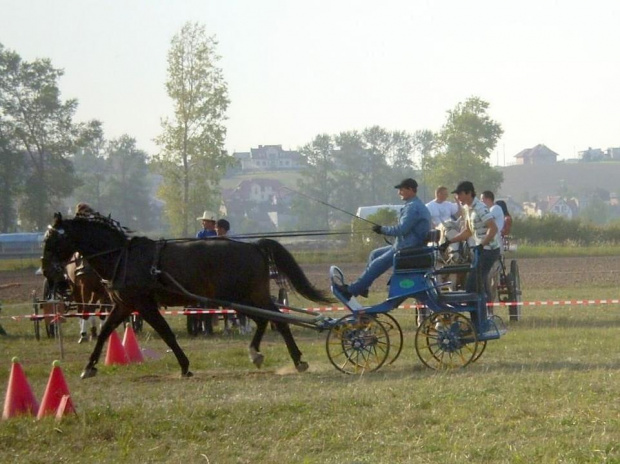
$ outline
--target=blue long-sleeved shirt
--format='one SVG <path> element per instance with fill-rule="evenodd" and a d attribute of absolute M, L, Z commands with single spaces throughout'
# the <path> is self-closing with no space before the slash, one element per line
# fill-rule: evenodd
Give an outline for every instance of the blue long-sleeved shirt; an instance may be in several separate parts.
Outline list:
<path fill-rule="evenodd" d="M 408 247 L 418 247 L 426 245 L 426 239 L 431 227 L 431 218 L 430 213 L 424 203 L 417 197 L 407 200 L 399 215 L 398 225 L 392 226 L 382 226 L 381 231 L 384 235 L 393 236 L 397 237 L 393 246 L 396 250 Z"/>

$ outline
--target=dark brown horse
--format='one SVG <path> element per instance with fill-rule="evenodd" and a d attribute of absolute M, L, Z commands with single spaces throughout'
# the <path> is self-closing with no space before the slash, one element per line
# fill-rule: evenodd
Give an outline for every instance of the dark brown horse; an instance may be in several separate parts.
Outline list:
<path fill-rule="evenodd" d="M 84 256 L 102 279 L 106 281 L 114 306 L 104 324 L 81 378 L 94 377 L 104 343 L 113 330 L 129 315 L 133 308 L 152 326 L 174 353 L 180 365 L 182 376 L 191 376 L 189 362 L 166 321 L 159 311 L 159 306 L 182 306 L 196 303 L 189 294 L 220 301 L 226 301 L 274 312 L 274 317 L 280 312 L 272 301 L 269 287 L 271 266 L 292 285 L 297 292 L 312 301 L 327 303 L 331 301 L 324 293 L 313 287 L 291 255 L 282 245 L 272 240 L 262 239 L 253 244 L 220 238 L 208 240 L 155 240 L 132 236 L 115 221 L 97 214 L 65 219 L 58 212 L 46 235 L 42 264 L 44 275 L 52 282 L 62 279 L 63 266 L 77 250 Z M 305 371 L 308 366 L 304 361 L 287 323 L 280 320 L 276 324 L 285 341 L 290 355 L 298 371 Z M 259 367 L 264 359 L 259 348 L 267 323 L 265 317 L 249 314 L 256 321 L 257 329 L 250 344 L 250 356 L 254 364 Z"/>

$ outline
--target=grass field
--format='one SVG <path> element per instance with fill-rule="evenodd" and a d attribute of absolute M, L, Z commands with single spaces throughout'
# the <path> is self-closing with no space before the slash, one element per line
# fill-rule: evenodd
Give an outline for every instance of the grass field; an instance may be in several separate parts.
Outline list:
<path fill-rule="evenodd" d="M 282 463 L 442 462 L 579 463 L 620 462 L 620 352 L 618 342 L 620 307 L 612 305 L 593 306 L 525 307 L 523 321 L 509 325 L 509 334 L 488 344 L 487 350 L 475 364 L 456 371 L 438 372 L 425 369 L 415 355 L 412 311 L 398 310 L 394 312 L 406 332 L 403 355 L 392 365 L 370 374 L 347 376 L 333 369 L 325 353 L 325 335 L 298 328 L 293 331 L 311 369 L 303 375 L 295 372 L 279 335 L 270 332 L 261 349 L 267 358 L 262 369 L 256 371 L 247 358 L 248 337 L 218 335 L 213 338 L 190 339 L 185 333 L 183 317 L 168 317 L 190 359 L 195 377 L 183 380 L 173 355 L 148 328 L 139 337 L 139 344 L 163 356 L 140 365 L 105 367 L 101 361 L 98 377 L 83 381 L 78 378 L 93 345 L 77 345 L 78 329 L 75 319 L 63 325 L 65 335 L 63 368 L 78 414 L 56 422 L 51 418 L 40 421 L 27 417 L 0 422 L 0 454 L 2 462 L 37 463 L 61 462 Z M 37 397 L 41 399 L 54 360 L 59 358 L 59 343 L 53 340 L 34 341 L 31 321 L 1 319 L 10 337 L 0 337 L 0 382 L 6 389 L 11 357 L 18 355 Z M 557 293 L 550 289 L 525 291 L 524 300 L 618 298 L 617 288 L 576 289 Z M 495 311 L 507 319 L 505 307 Z"/>

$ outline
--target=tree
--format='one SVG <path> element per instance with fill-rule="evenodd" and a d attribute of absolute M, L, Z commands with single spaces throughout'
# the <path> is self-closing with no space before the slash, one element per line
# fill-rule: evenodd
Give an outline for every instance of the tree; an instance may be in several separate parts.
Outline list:
<path fill-rule="evenodd" d="M 425 173 L 429 183 L 435 187 L 439 185 L 456 186 L 460 180 L 471 180 L 478 190 L 489 190 L 496 191 L 501 184 L 503 177 L 501 173 L 490 166 L 489 161 L 491 154 L 503 132 L 500 124 L 492 120 L 487 113 L 489 104 L 477 97 L 471 97 L 448 112 L 447 120 L 436 138 L 437 145 L 435 155 L 428 159 Z"/>
<path fill-rule="evenodd" d="M 107 170 L 110 174 L 106 184 L 106 189 L 102 199 L 114 216 L 118 220 L 124 225 L 135 230 L 151 230 L 153 223 L 152 219 L 154 215 L 150 203 L 149 188 L 149 170 L 146 153 L 136 147 L 136 140 L 128 135 L 124 135 L 111 141 L 108 147 Z"/>
<path fill-rule="evenodd" d="M 405 132 L 390 132 L 378 126 L 373 126 L 360 131 L 346 131 L 334 136 L 325 134 L 317 136 L 312 142 L 301 149 L 301 153 L 306 157 L 307 167 L 302 173 L 305 177 L 298 182 L 298 186 L 305 191 L 314 193 L 313 198 L 321 201 L 313 201 L 306 198 L 296 198 L 292 209 L 297 212 L 301 227 L 315 227 L 327 228 L 339 222 L 348 222 L 350 217 L 345 215 L 341 210 L 353 213 L 361 206 L 395 202 L 394 184 L 403 178 L 414 175 L 415 169 L 414 155 L 415 150 L 413 137 Z M 320 202 L 333 204 L 337 208 L 329 208 Z"/>
<path fill-rule="evenodd" d="M 97 121 L 92 121 L 85 129 L 83 133 L 84 139 L 80 141 L 81 148 L 77 150 L 73 157 L 73 163 L 76 175 L 81 181 L 80 185 L 76 186 L 74 196 L 78 202 L 85 202 L 89 204 L 97 211 L 106 212 L 102 197 L 107 179 L 110 175 L 107 171 L 106 155 L 107 143 L 105 139 L 101 122 Z"/>
<path fill-rule="evenodd" d="M 0 233 L 15 232 L 17 225 L 17 212 L 15 206 L 17 198 L 21 189 L 24 169 L 25 167 L 21 154 L 14 150 L 10 140 L 3 135 L 2 125 L 0 125 Z"/>
<path fill-rule="evenodd" d="M 328 229 L 330 215 L 334 211 L 319 202 L 330 203 L 332 194 L 335 184 L 333 173 L 335 171 L 334 146 L 332 138 L 326 133 L 315 137 L 313 141 L 301 148 L 300 153 L 307 159 L 307 166 L 302 172 L 304 177 L 298 181 L 298 189 L 308 197 L 299 195 L 292 199 L 292 209 L 299 217 L 299 227 L 303 229 Z M 321 201 L 313 201 L 311 198 Z"/>
<path fill-rule="evenodd" d="M 219 57 L 216 53 L 217 42 L 213 36 L 207 36 L 205 27 L 197 23 L 186 23 L 178 34 L 173 37 L 168 55 L 168 78 L 166 85 L 168 94 L 173 101 L 174 116 L 162 122 L 163 133 L 155 140 L 162 151 L 155 158 L 155 169 L 164 177 L 159 192 L 165 203 L 164 211 L 175 234 L 188 235 L 188 223 L 206 209 L 217 210 L 219 205 L 219 183 L 228 167 L 234 165 L 234 161 L 223 148 L 226 130 L 223 124 L 229 102 L 226 83 L 222 71 L 217 65 Z"/>
<path fill-rule="evenodd" d="M 42 231 L 49 221 L 51 213 L 60 201 L 71 193 L 76 182 L 72 164 L 68 157 L 76 148 L 76 143 L 79 138 L 80 127 L 74 124 L 72 120 L 77 106 L 77 101 L 72 99 L 62 102 L 57 82 L 64 71 L 54 68 L 49 59 L 38 59 L 32 62 L 24 62 L 17 53 L 5 49 L 0 43 L 0 121 L 4 135 L 13 145 L 15 151 L 24 154 L 26 166 L 24 189 L 20 203 L 19 214 L 22 224 L 26 227 L 35 227 Z"/>

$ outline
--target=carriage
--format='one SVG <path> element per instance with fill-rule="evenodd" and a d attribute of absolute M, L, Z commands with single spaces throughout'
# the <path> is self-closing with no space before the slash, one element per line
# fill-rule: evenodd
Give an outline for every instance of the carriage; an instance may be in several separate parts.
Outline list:
<path fill-rule="evenodd" d="M 394 258 L 394 272 L 390 279 L 388 297 L 384 302 L 368 307 L 361 306 L 355 299 L 348 300 L 336 290 L 344 284 L 344 275 L 338 267 L 331 266 L 330 277 L 334 294 L 350 309 L 352 314 L 343 317 L 331 326 L 327 338 L 327 353 L 330 360 L 337 369 L 346 373 L 354 373 L 364 370 L 375 370 L 395 359 L 390 357 L 393 338 L 399 353 L 402 346 L 402 331 L 388 313 L 408 299 L 412 298 L 429 309 L 430 313 L 419 325 L 415 335 L 415 351 L 424 365 L 433 369 L 464 367 L 478 359 L 485 350 L 487 341 L 500 338 L 507 330 L 500 317 L 488 314 L 486 300 L 481 284 L 477 265 L 478 257 L 476 250 L 471 265 L 464 265 L 458 270 L 453 267 L 448 270 L 436 267 L 437 246 L 398 250 Z M 471 293 L 460 291 L 442 291 L 442 287 L 450 284 L 438 280 L 439 275 L 456 271 L 477 272 L 479 292 Z"/>
<path fill-rule="evenodd" d="M 333 365 L 342 372 L 351 373 L 373 371 L 394 360 L 402 348 L 402 329 L 389 313 L 410 297 L 429 308 L 430 314 L 418 328 L 415 338 L 416 353 L 426 366 L 436 369 L 463 367 L 478 359 L 485 350 L 487 341 L 500 338 L 507 330 L 499 316 L 488 316 L 484 292 L 442 292 L 443 283 L 436 278 L 445 271 L 436 268 L 437 246 L 399 250 L 394 259 L 394 273 L 390 281 L 388 298 L 375 306 L 364 307 L 340 295 L 335 284 L 344 284 L 344 275 L 335 265 L 330 270 L 332 293 L 350 309 L 351 313 L 343 317 L 335 318 L 274 302 L 270 292 L 270 279 L 274 270 L 300 295 L 314 302 L 334 302 L 311 284 L 290 253 L 275 240 L 263 239 L 250 243 L 221 238 L 210 240 L 154 240 L 129 235 L 115 220 L 98 215 L 80 216 L 66 220 L 58 213 L 46 237 L 42 267 L 47 278 L 54 282 L 64 279 L 62 267 L 76 250 L 81 252 L 101 277 L 106 279 L 114 305 L 102 328 L 81 378 L 94 377 L 104 342 L 113 330 L 133 311 L 137 311 L 153 327 L 176 356 L 183 376 L 191 376 L 189 361 L 159 310 L 159 306 L 181 306 L 197 302 L 212 307 L 227 307 L 253 318 L 257 327 L 249 347 L 250 359 L 259 368 L 264 358 L 259 349 L 268 321 L 272 321 L 283 336 L 296 369 L 301 372 L 309 368 L 295 342 L 289 324 L 327 332 L 327 355 Z M 472 264 L 463 269 L 479 275 L 476 254 Z"/>

